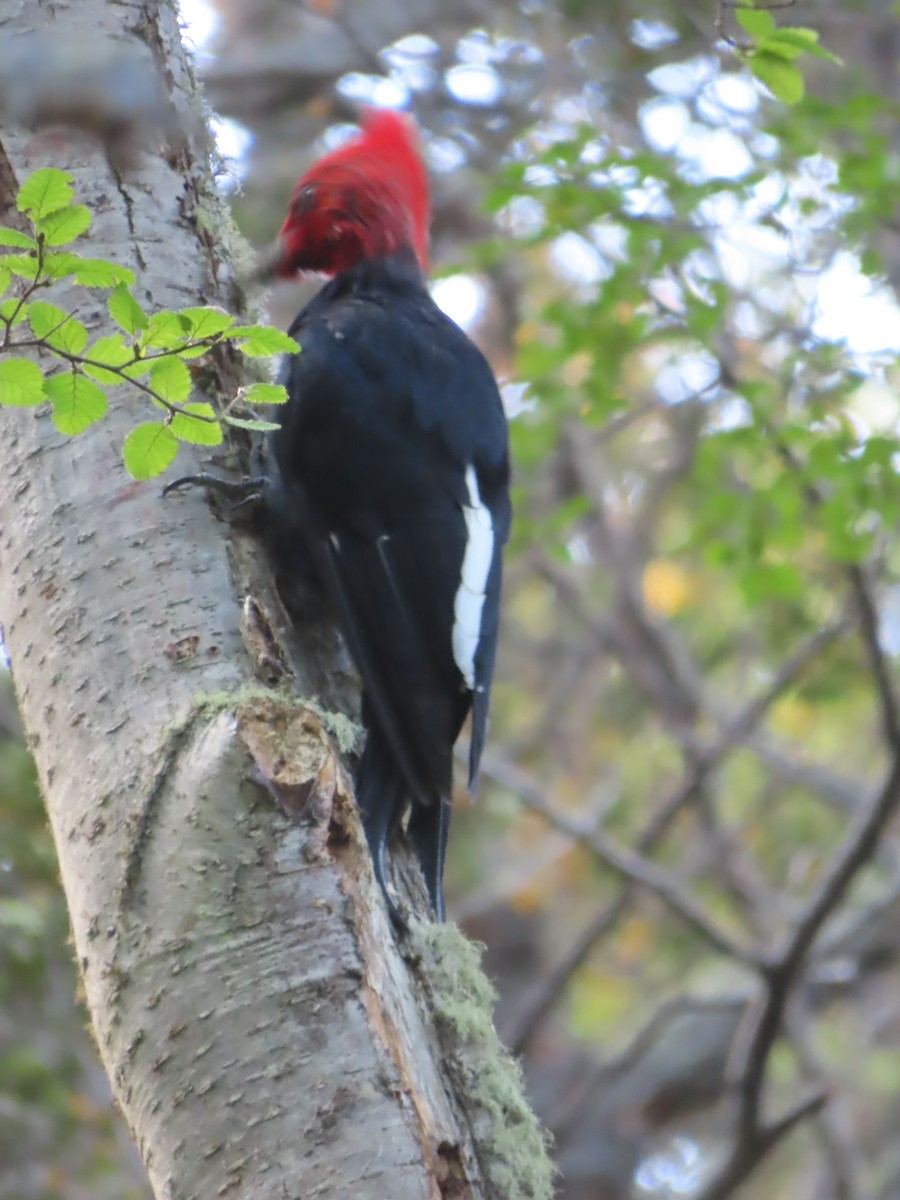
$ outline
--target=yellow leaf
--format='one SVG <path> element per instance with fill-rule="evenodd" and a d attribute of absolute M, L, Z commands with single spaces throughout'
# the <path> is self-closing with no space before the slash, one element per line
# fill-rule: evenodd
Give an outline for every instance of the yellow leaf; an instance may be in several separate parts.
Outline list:
<path fill-rule="evenodd" d="M 626 965 L 637 964 L 647 961 L 656 944 L 657 924 L 643 917 L 634 916 L 626 923 L 616 939 L 617 958 Z"/>
<path fill-rule="evenodd" d="M 561 376 L 564 383 L 569 387 L 576 388 L 583 384 L 589 376 L 593 365 L 593 357 L 589 351 L 583 350 L 571 356 L 562 367 Z"/>
<path fill-rule="evenodd" d="M 526 345 L 534 341 L 537 337 L 540 331 L 540 326 L 537 321 L 527 320 L 521 323 L 518 327 L 515 334 L 515 343 L 520 346 Z"/>
<path fill-rule="evenodd" d="M 655 560 L 647 564 L 643 577 L 643 592 L 645 602 L 651 610 L 665 616 L 673 616 L 695 601 L 697 590 L 695 582 L 685 570 L 677 564 L 666 560 Z"/>
<path fill-rule="evenodd" d="M 821 713 L 808 703 L 794 696 L 785 696 L 771 710 L 771 724 L 777 731 L 794 738 L 803 738 L 814 730 L 821 720 Z"/>
<path fill-rule="evenodd" d="M 635 990 L 631 982 L 593 967 L 585 967 L 573 977 L 570 995 L 570 1016 L 572 1031 L 578 1036 L 595 1039 L 617 1023 L 635 1005 Z"/>

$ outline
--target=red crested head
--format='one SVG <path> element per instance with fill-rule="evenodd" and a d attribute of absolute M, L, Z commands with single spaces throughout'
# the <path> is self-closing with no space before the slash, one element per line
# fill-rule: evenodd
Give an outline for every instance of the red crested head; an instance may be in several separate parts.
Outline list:
<path fill-rule="evenodd" d="M 279 277 L 290 278 L 303 271 L 337 275 L 362 261 L 388 257 L 407 245 L 413 249 L 424 271 L 428 265 L 429 185 L 414 124 L 409 117 L 391 110 L 368 109 L 364 112 L 361 133 L 315 163 L 297 183 L 279 238 L 280 251 L 275 270 Z"/>

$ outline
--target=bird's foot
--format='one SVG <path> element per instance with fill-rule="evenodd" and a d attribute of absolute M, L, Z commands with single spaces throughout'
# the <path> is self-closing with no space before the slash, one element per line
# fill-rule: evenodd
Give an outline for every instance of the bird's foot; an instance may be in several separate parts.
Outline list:
<path fill-rule="evenodd" d="M 208 473 L 203 472 L 194 475 L 184 476 L 169 483 L 163 489 L 162 496 L 166 497 L 171 493 L 186 487 L 199 486 L 235 502 L 232 509 L 232 515 L 240 510 L 254 507 L 264 501 L 266 482 L 265 477 L 248 477 L 241 480 L 231 480 L 223 479 Z"/>

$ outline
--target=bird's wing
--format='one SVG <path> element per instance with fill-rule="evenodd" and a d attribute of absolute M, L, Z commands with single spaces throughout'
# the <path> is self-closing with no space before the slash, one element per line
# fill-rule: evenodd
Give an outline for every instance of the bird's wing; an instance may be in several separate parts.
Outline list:
<path fill-rule="evenodd" d="M 371 705 L 416 798 L 427 803 L 449 788 L 452 748 L 473 696 L 479 697 L 472 755 L 473 777 L 482 745 L 496 639 L 501 550 L 508 526 L 506 431 L 497 389 L 487 364 L 461 331 L 436 310 L 424 291 L 400 307 L 326 293 L 297 331 L 303 352 L 288 361 L 285 379 L 291 400 L 273 444 L 285 484 L 302 496 L 308 514 L 302 522 L 315 544 L 322 570 Z"/>
<path fill-rule="evenodd" d="M 411 517 L 407 523 L 380 531 L 374 536 L 350 530 L 324 530 L 319 534 L 327 565 L 328 579 L 351 650 L 382 729 L 418 801 L 429 804 L 448 791 L 450 780 L 450 753 L 468 706 L 468 695 L 451 656 L 454 590 L 465 548 L 465 523 L 459 508 L 452 501 Z"/>

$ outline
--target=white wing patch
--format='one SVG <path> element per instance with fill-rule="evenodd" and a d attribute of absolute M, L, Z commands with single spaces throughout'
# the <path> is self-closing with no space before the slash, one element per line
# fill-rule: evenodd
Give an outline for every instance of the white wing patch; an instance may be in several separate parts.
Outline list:
<path fill-rule="evenodd" d="M 454 619 L 452 642 L 454 659 L 468 687 L 475 690 L 475 657 L 481 634 L 482 613 L 486 597 L 486 587 L 494 551 L 494 533 L 491 515 L 481 499 L 474 467 L 469 465 L 465 476 L 469 499 L 463 510 L 467 531 L 467 542 L 461 570 L 461 577 L 454 603 Z"/>

